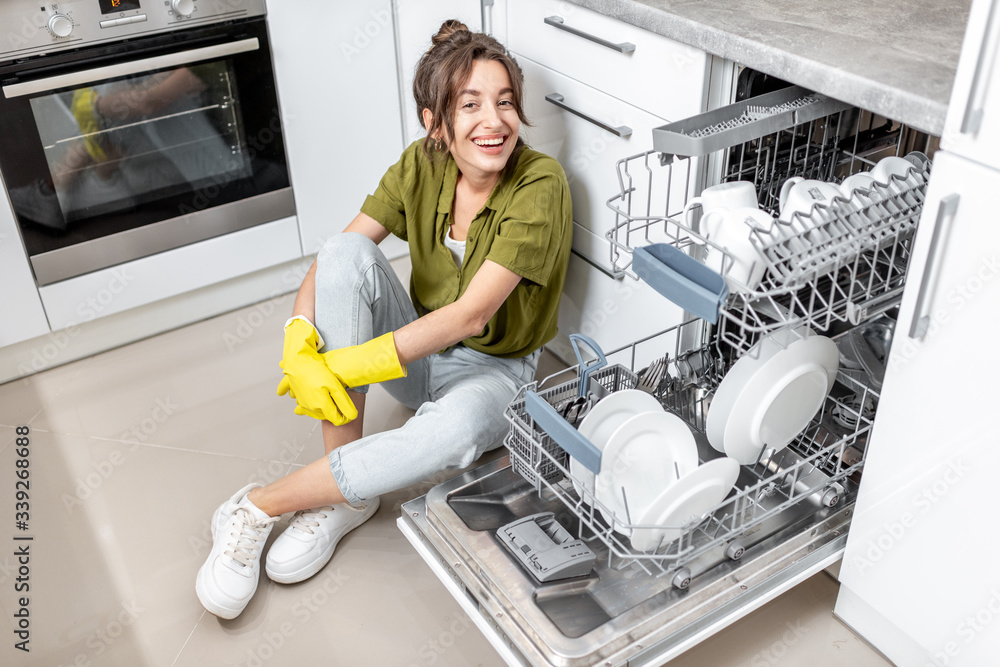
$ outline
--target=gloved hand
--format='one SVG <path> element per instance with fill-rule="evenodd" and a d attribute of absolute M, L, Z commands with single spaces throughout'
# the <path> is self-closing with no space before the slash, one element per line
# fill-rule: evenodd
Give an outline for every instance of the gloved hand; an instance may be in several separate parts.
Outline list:
<path fill-rule="evenodd" d="M 330 369 L 318 351 L 323 344 L 321 338 L 313 325 L 304 317 L 297 317 L 286 322 L 283 355 L 280 365 L 285 373 L 277 388 L 279 397 L 288 393 L 297 403 L 295 413 L 341 425 L 357 418 L 357 410 L 346 391 L 345 382 Z"/>
<path fill-rule="evenodd" d="M 349 387 L 353 387 L 395 379 L 406 376 L 406 370 L 399 361 L 395 345 L 393 331 L 362 344 L 333 350 L 321 355 L 330 371 L 342 380 Z"/>
<path fill-rule="evenodd" d="M 86 150 L 95 162 L 105 162 L 108 158 L 99 139 L 100 125 L 96 108 L 96 102 L 99 94 L 93 87 L 75 90 L 71 103 L 71 111 L 79 127 L 80 132 L 83 137 Z"/>

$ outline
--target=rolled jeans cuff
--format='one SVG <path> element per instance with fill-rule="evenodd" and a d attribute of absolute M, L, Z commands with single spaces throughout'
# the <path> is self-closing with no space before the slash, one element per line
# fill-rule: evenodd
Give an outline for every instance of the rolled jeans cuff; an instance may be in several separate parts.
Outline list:
<path fill-rule="evenodd" d="M 328 456 L 331 471 L 341 493 L 349 504 L 354 507 L 362 507 L 369 499 L 362 499 L 354 492 L 349 483 L 343 469 L 340 454 L 340 447 L 330 452 Z"/>

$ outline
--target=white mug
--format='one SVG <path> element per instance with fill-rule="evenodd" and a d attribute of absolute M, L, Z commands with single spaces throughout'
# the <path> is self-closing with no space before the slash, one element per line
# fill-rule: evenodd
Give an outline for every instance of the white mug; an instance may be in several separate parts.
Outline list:
<path fill-rule="evenodd" d="M 816 204 L 831 206 L 834 198 L 841 195 L 841 190 L 837 185 L 827 182 L 799 177 L 792 177 L 785 181 L 781 189 L 779 199 L 779 219 L 785 222 L 791 221 L 793 213 L 799 212 L 808 216 Z"/>
<path fill-rule="evenodd" d="M 745 181 L 734 181 L 705 188 L 700 195 L 689 199 L 682 212 L 682 219 L 685 225 L 693 229 L 694 227 L 687 215 L 694 206 L 701 206 L 703 218 L 712 213 L 737 208 L 758 206 L 756 190 L 753 183 Z M 704 224 L 701 229 L 704 235 Z"/>
<path fill-rule="evenodd" d="M 856 190 L 871 190 L 876 179 L 868 172 L 860 172 L 851 175 L 844 179 L 840 185 L 840 190 L 844 197 L 850 199 Z"/>
<path fill-rule="evenodd" d="M 740 207 L 721 212 L 716 211 L 702 219 L 709 240 L 726 251 L 733 259 L 731 267 L 724 267 L 723 255 L 710 246 L 706 264 L 714 270 L 721 273 L 726 269 L 725 278 L 732 288 L 738 291 L 752 291 L 761 283 L 765 270 L 765 264 L 752 240 L 754 229 L 770 231 L 775 219 L 765 211 L 755 207 Z"/>

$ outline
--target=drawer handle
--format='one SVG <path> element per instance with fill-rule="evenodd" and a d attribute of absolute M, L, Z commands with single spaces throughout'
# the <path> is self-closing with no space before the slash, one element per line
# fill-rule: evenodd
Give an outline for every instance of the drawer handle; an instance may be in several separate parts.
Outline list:
<path fill-rule="evenodd" d="M 564 96 L 558 93 L 553 93 L 545 96 L 546 101 L 587 121 L 621 138 L 626 138 L 630 137 L 632 133 L 632 129 L 627 126 L 621 126 L 615 127 L 604 123 L 564 103 Z"/>
<path fill-rule="evenodd" d="M 635 44 L 628 42 L 614 43 L 565 24 L 563 18 L 559 16 L 549 16 L 544 19 L 544 22 L 549 25 L 594 42 L 621 53 L 630 53 L 634 52 L 636 48 Z"/>

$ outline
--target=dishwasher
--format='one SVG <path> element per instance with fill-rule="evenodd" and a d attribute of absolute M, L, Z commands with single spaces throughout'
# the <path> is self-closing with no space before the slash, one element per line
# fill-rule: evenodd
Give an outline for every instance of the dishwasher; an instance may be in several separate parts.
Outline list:
<path fill-rule="evenodd" d="M 837 561 L 844 551 L 877 402 L 884 359 L 931 168 L 934 137 L 793 85 L 654 129 L 652 150 L 617 161 L 618 191 L 607 201 L 615 222 L 606 235 L 612 264 L 621 275 L 644 280 L 685 310 L 684 322 L 607 354 L 581 336 L 575 340 L 579 365 L 524 387 L 507 408 L 509 455 L 441 484 L 402 506 L 399 528 L 509 665 L 660 665 Z M 601 471 L 600 453 L 574 426 L 569 406 L 588 405 L 619 392 L 641 390 L 686 424 L 694 438 L 700 466 L 725 457 L 710 441 L 710 410 L 727 372 L 739 361 L 760 354 L 762 340 L 783 332 L 819 333 L 835 342 L 838 362 L 818 411 L 785 447 L 764 448 L 739 465 L 735 483 L 721 502 L 674 525 L 649 525 L 630 516 L 627 496 L 615 504 L 593 494 L 588 475 Z M 911 165 L 903 174 L 870 185 L 867 198 L 843 196 L 750 233 L 763 272 L 758 285 L 735 287 L 727 277 L 739 259 L 689 219 L 692 197 L 710 183 L 752 182 L 760 209 L 777 215 L 784 185 L 790 177 L 839 183 L 853 174 L 870 171 L 884 155 L 904 157 Z"/>

